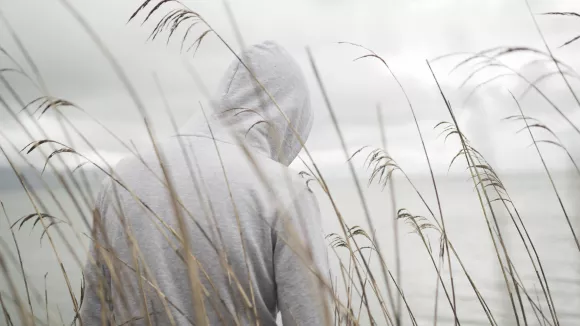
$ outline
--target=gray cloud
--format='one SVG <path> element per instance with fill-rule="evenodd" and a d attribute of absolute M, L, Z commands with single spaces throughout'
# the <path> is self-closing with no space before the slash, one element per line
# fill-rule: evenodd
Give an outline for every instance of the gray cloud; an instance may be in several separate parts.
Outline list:
<path fill-rule="evenodd" d="M 424 1 L 363 1 L 355 3 L 346 1 L 304 1 L 282 3 L 267 1 L 232 2 L 231 6 L 247 45 L 272 38 L 286 46 L 302 65 L 311 88 L 317 121 L 308 145 L 327 165 L 342 164 L 338 142 L 307 59 L 304 47 L 311 46 L 351 151 L 363 145 L 380 146 L 375 109 L 377 102 L 383 106 L 392 152 L 412 170 L 423 171 L 421 148 L 406 100 L 391 76 L 377 60 L 351 61 L 366 52 L 350 46 L 335 44 L 339 41 L 352 41 L 369 47 L 385 58 L 409 94 L 438 169 L 442 172 L 458 147 L 451 142 L 445 144 L 431 129 L 438 121 L 450 119 L 424 60 L 452 52 L 474 52 L 500 45 L 542 46 L 524 2 L 519 0 L 474 2 L 450 0 L 434 2 Z M 79 26 L 57 1 L 28 1 L 2 3 L 2 10 L 14 26 L 41 70 L 52 94 L 76 102 L 125 141 L 133 140 L 143 149 L 148 143 L 138 112 L 109 65 Z M 161 137 L 169 135 L 172 131 L 152 76 L 154 72 L 158 74 L 175 116 L 181 122 L 199 111 L 198 101 L 203 100 L 202 94 L 184 67 L 184 62 L 194 65 L 208 88 L 212 90 L 233 57 L 214 35 L 206 38 L 195 58 L 188 54 L 179 54 L 179 42 L 172 41 L 167 47 L 163 38 L 147 43 L 146 39 L 153 27 L 151 22 L 139 27 L 140 20 L 126 25 L 127 19 L 141 1 L 122 1 L 79 1 L 74 4 L 99 34 L 126 71 L 144 101 Z M 433 66 L 469 137 L 501 167 L 509 170 L 521 167 L 532 169 L 539 167 L 530 157 L 529 141 L 522 135 L 514 136 L 517 126 L 499 122 L 502 117 L 517 113 L 505 89 L 522 90 L 524 86 L 513 79 L 500 80 L 482 89 L 466 105 L 462 103 L 478 80 L 462 89 L 456 89 L 469 72 L 466 68 L 448 76 L 449 70 L 463 58 L 459 56 L 436 62 Z M 66 113 L 97 148 L 116 160 L 125 150 L 85 115 L 70 108 L 64 108 Z M 221 2 L 207 1 L 183 1 L 191 8 L 203 15 L 222 36 L 238 50 L 236 39 Z M 571 149 L 577 137 L 535 93 L 521 102 L 525 109 L 550 125 Z M 580 21 L 568 18 L 539 16 L 538 20 L 550 44 L 555 47 L 580 32 Z M 577 104 L 555 76 L 541 86 L 576 123 L 580 124 Z M 531 0 L 535 12 L 562 10 L 580 10 L 578 3 Z M 18 146 L 28 142 L 4 111 L 0 109 L 1 127 Z M 64 137 L 52 113 L 48 113 L 41 121 L 51 135 L 63 141 Z M 573 66 L 580 63 L 573 46 L 555 51 L 557 56 Z M 28 101 L 38 93 L 16 76 L 9 79 Z M 5 30 L 0 30 L 0 44 L 14 54 L 18 50 Z M 517 68 L 531 59 L 528 55 L 514 54 L 503 59 Z M 539 65 L 524 73 L 534 75 L 554 69 L 547 65 Z M 566 167 L 560 155 L 555 153 L 554 167 Z M 4 88 L 0 88 L 1 94 L 18 109 Z M 480 81 L 492 75 L 491 71 L 478 77 Z M 80 150 L 90 151 L 76 140 Z"/>

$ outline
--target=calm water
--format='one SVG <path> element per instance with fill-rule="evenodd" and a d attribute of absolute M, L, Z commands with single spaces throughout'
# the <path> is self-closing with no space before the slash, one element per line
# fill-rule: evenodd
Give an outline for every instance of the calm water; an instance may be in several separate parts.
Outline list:
<path fill-rule="evenodd" d="M 580 325 L 580 254 L 576 248 L 569 229 L 547 178 L 543 175 L 503 176 L 503 180 L 536 246 L 547 275 L 561 325 Z M 437 178 L 445 221 L 451 241 L 500 325 L 516 325 L 501 272 L 476 194 L 466 176 L 458 177 L 441 176 Z M 32 294 L 36 315 L 45 320 L 44 301 L 44 277 L 47 272 L 47 286 L 51 324 L 60 324 L 59 308 L 66 322 L 72 319 L 72 305 L 65 283 L 47 238 L 40 243 L 41 226 L 31 231 L 32 224 L 26 224 L 16 235 L 19 243 L 30 285 L 36 289 Z M 400 221 L 402 288 L 419 324 L 432 324 L 434 311 L 435 271 L 418 236 L 409 232 L 411 228 Z M 365 194 L 380 242 L 390 268 L 394 271 L 393 246 L 393 218 L 388 194 L 376 186 L 365 187 Z M 540 291 L 535 275 L 516 231 L 508 215 L 496 205 L 498 219 L 510 253 L 519 274 L 530 294 L 535 297 L 535 286 Z M 455 264 L 453 269 L 459 317 L 462 325 L 484 325 L 488 323 L 480 305 L 459 266 Z M 329 184 L 338 205 L 348 224 L 366 226 L 360 202 L 355 192 L 352 180 L 331 178 Z M 572 222 L 580 234 L 580 180 L 575 175 L 558 175 L 555 180 Z M 5 189 L 0 191 L 0 196 L 12 221 L 34 211 L 23 192 Z M 397 208 L 406 208 L 415 215 L 429 216 L 416 194 L 400 178 L 396 180 Z M 53 237 L 77 295 L 79 294 L 81 276 L 77 261 L 57 234 L 53 232 Z M 86 232 L 86 227 L 64 190 L 60 189 L 55 192 L 69 214 L 77 232 Z M 88 242 L 84 236 L 77 236 L 67 226 L 60 228 L 80 261 L 85 261 L 84 249 Z M 329 203 L 316 188 L 327 232 L 339 232 L 338 224 Z M 436 202 L 429 179 L 418 177 L 413 180 L 437 215 Z M 440 290 L 439 305 L 439 325 L 452 325 L 452 314 L 445 296 Z M 14 252 L 14 245 L 3 216 L 0 222 L 1 251 L 5 252 L 6 245 Z M 11 276 L 20 289 L 25 289 L 18 268 L 9 261 Z M 58 216 L 63 216 L 51 200 L 46 200 L 48 212 Z M 10 301 L 6 280 L 0 280 L 4 301 Z M 527 304 L 528 324 L 535 325 L 539 324 Z M 431 233 L 432 245 L 437 248 L 437 234 Z M 381 326 L 384 322 L 377 309 L 377 321 Z M 410 325 L 407 314 L 402 314 L 405 324 Z M 338 272 L 338 265 L 333 257 L 333 270 Z M 41 199 L 49 198 L 47 193 L 39 192 Z M 445 271 L 443 278 L 448 280 L 448 271 Z M 21 299 L 25 299 L 24 291 L 20 291 Z M 4 325 L 4 319 L 0 317 L 0 325 Z"/>

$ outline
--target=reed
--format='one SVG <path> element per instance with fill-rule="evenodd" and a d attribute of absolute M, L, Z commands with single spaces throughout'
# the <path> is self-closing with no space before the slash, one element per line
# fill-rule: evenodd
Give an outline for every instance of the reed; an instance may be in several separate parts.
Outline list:
<path fill-rule="evenodd" d="M 18 33 L 0 12 L 0 20 L 7 28 L 25 63 L 0 44 L 0 56 L 7 58 L 0 67 L 0 81 L 4 87 L 0 97 L 0 106 L 31 140 L 27 145 L 16 143 L 0 129 L 0 151 L 20 183 L 23 193 L 33 210 L 13 222 L 1 204 L 16 253 L 0 238 L 0 271 L 9 289 L 0 290 L 0 304 L 6 325 L 51 325 L 57 323 L 56 311 L 62 323 L 84 325 L 80 314 L 88 288 L 98 293 L 104 321 L 115 325 L 154 324 L 160 315 L 166 315 L 171 325 L 178 325 L 174 316 L 184 317 L 190 325 L 207 325 L 209 310 L 216 311 L 221 322 L 242 325 L 244 319 L 260 325 L 246 239 L 231 186 L 233 175 L 228 172 L 216 140 L 213 144 L 229 194 L 229 203 L 236 215 L 235 234 L 242 243 L 244 273 L 236 272 L 224 247 L 223 235 L 217 226 L 214 203 L 205 199 L 208 187 L 187 140 L 178 137 L 196 198 L 204 203 L 202 212 L 189 212 L 172 182 L 170 164 L 159 147 L 154 121 L 148 116 L 145 104 L 125 70 L 88 22 L 68 0 L 60 0 L 108 63 L 132 101 L 147 131 L 147 140 L 153 149 L 155 164 L 148 163 L 133 145 L 119 137 L 79 104 L 54 96 Z M 446 198 L 439 187 L 442 177 L 435 174 L 417 111 L 403 84 L 392 70 L 386 58 L 359 44 L 340 42 L 365 51 L 357 59 L 372 59 L 394 79 L 405 100 L 417 134 L 435 203 L 430 203 L 406 170 L 388 150 L 385 120 L 389 115 L 388 109 L 376 108 L 381 147 L 363 147 L 351 153 L 313 53 L 307 48 L 308 57 L 351 177 L 368 231 L 359 225 L 350 225 L 340 209 L 335 192 L 293 125 L 291 130 L 305 149 L 299 158 L 307 169 L 299 173 L 308 189 L 330 204 L 340 229 L 326 235 L 330 253 L 337 258 L 338 266 L 329 273 L 316 269 L 311 249 L 301 244 L 301 229 L 282 232 L 274 225 L 268 225 L 292 250 L 317 281 L 316 293 L 329 299 L 324 308 L 328 325 L 419 325 L 425 323 L 425 310 L 415 307 L 404 285 L 414 281 L 402 273 L 402 258 L 405 254 L 401 230 L 409 230 L 425 251 L 436 285 L 433 295 L 433 324 L 437 325 L 442 310 L 447 308 L 455 325 L 469 325 L 471 316 L 461 314 L 462 301 L 457 286 L 459 279 L 466 279 L 481 310 L 482 318 L 491 325 L 504 325 L 490 305 L 465 260 L 471 248 L 456 247 L 454 235 L 448 233 L 449 221 L 444 210 Z M 454 53 L 426 61 L 425 69 L 429 70 L 448 116 L 434 126 L 443 141 L 454 140 L 458 150 L 448 166 L 463 164 L 479 205 L 468 214 L 482 218 L 491 241 L 511 311 L 510 322 L 519 325 L 561 325 L 550 279 L 525 217 L 517 207 L 503 178 L 468 139 L 449 98 L 432 66 L 441 60 L 463 56 L 450 73 L 466 68 L 470 69 L 458 88 L 471 88 L 465 102 L 488 85 L 510 76 L 524 82 L 528 87 L 518 96 L 509 94 L 518 111 L 503 120 L 524 125 L 515 133 L 527 132 L 573 240 L 580 252 L 580 244 L 573 221 L 573 214 L 561 192 L 545 159 L 544 145 L 553 146 L 564 153 L 579 177 L 578 159 L 553 128 L 524 113 L 523 98 L 534 91 L 580 138 L 580 129 L 540 86 L 558 77 L 580 110 L 580 101 L 570 80 L 580 78 L 573 67 L 556 58 L 528 5 L 545 50 L 526 47 L 498 47 L 474 53 Z M 265 93 L 286 120 L 291 122 L 248 64 L 202 15 L 178 0 L 144 0 L 128 19 L 129 24 L 156 22 L 148 37 L 149 41 L 179 41 L 180 51 L 194 55 L 208 37 L 216 37 L 254 77 L 256 91 Z M 173 227 L 128 185 L 68 116 L 67 109 L 81 111 L 142 164 L 171 199 L 172 212 L 178 227 Z M 135 237 L 120 201 L 122 195 L 135 201 L 172 250 L 176 252 L 188 277 L 192 307 L 183 307 L 163 293 Z M 16 233 L 34 228 L 41 225 L 40 244 L 47 240 L 70 298 L 66 321 L 50 296 L 48 274 L 44 274 L 44 284 L 29 283 L 28 271 L 35 267 L 22 250 Z M 213 277 L 191 249 L 195 242 L 188 230 L 187 223 L 194 223 L 219 259 L 217 263 L 227 276 L 230 296 L 241 296 L 232 311 L 218 294 Z M 123 239 L 131 250 L 131 262 L 121 259 L 105 235 L 108 227 L 94 203 L 103 200 L 104 192 L 113 200 L 112 206 L 125 233 Z M 555 69 L 532 80 L 501 61 L 504 57 L 519 53 L 533 54 L 536 58 L 527 64 L 550 63 Z M 367 173 L 368 186 L 378 184 L 381 192 L 388 188 L 388 206 L 380 217 L 372 214 L 355 159 L 367 153 L 361 168 Z M 41 153 L 43 168 L 34 170 L 49 198 L 41 198 L 9 150 L 30 168 L 37 167 L 29 158 L 30 153 Z M 523 246 L 533 280 L 520 277 L 524 271 L 507 243 L 510 229 L 516 230 L 517 237 L 511 238 Z M 64 133 L 64 140 L 50 139 L 39 120 L 49 114 L 55 114 Z M 72 280 L 85 266 L 79 256 L 79 248 L 89 256 L 87 264 L 103 268 L 93 279 L 82 274 L 80 289 L 74 289 Z M 40 94 L 27 102 L 12 83 L 10 75 L 24 76 Z M 274 185 L 260 168 L 249 148 L 241 147 L 261 183 L 268 189 L 285 186 L 286 179 Z M 376 222 L 385 218 L 394 231 L 393 250 L 377 235 Z M 396 195 L 402 185 L 409 186 L 416 195 L 416 207 L 400 207 Z M 178 133 L 177 123 L 158 77 L 153 77 L 174 132 Z M 239 47 L 244 48 L 245 42 L 230 6 L 225 7 Z M 91 167 L 105 179 L 99 196 L 86 168 Z M 497 67 L 504 72 L 473 85 L 477 75 Z M 191 66 L 183 66 L 207 97 L 203 79 Z M 37 140 L 22 121 L 21 115 L 26 115 L 43 136 Z M 547 12 L 542 15 L 576 20 L 580 14 L 572 12 Z M 104 164 L 98 163 L 74 148 L 81 145 L 88 147 Z M 139 317 L 125 314 L 131 300 L 140 304 Z M 61 192 L 41 178 L 44 173 L 56 176 Z M 260 114 L 252 108 L 232 108 L 227 114 Z M 149 302 L 154 299 L 162 303 L 164 311 L 151 311 Z M 75 167 L 58 169 L 65 164 L 64 156 L 75 157 Z M 117 311 L 112 307 L 113 290 L 124 307 Z M 128 278 L 137 279 L 136 287 L 127 292 Z M 576 35 L 561 46 L 573 45 L 580 37 Z M 508 226 L 499 222 L 501 214 L 509 216 Z M 245 134 L 266 121 L 261 115 L 259 120 Z M 88 250 L 83 243 L 91 239 L 95 246 Z M 440 296 L 447 302 L 445 308 L 438 305 Z M 67 209 L 63 201 L 72 201 L 72 209 Z M 205 109 L 200 102 L 200 109 L 207 121 Z M 273 204 L 279 201 L 271 191 Z M 81 228 L 72 221 L 82 221 Z"/>

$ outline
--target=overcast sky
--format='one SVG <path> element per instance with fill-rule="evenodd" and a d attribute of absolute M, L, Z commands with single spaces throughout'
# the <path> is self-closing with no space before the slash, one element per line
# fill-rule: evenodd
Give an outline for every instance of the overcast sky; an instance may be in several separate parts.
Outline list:
<path fill-rule="evenodd" d="M 475 52 L 498 46 L 528 46 L 545 50 L 528 11 L 524 0 L 409 0 L 355 1 L 351 0 L 247 1 L 238 0 L 229 2 L 246 45 L 271 39 L 283 44 L 299 61 L 309 82 L 315 114 L 315 125 L 307 144 L 320 165 L 332 173 L 343 171 L 344 157 L 306 56 L 305 46 L 311 48 L 334 107 L 351 153 L 363 145 L 380 146 L 376 104 L 381 102 L 388 134 L 390 152 L 404 169 L 412 173 L 426 172 L 426 165 L 412 117 L 403 95 L 386 69 L 376 60 L 352 61 L 366 51 L 336 42 L 345 41 L 362 44 L 385 58 L 407 91 L 414 106 L 436 171 L 444 173 L 449 162 L 460 147 L 455 140 L 444 142 L 432 128 L 440 121 L 450 119 L 424 60 L 455 52 Z M 142 149 L 148 142 L 138 112 L 107 61 L 68 11 L 56 0 L 0 0 L 0 8 L 20 37 L 38 66 L 52 95 L 77 103 L 125 141 L 133 140 Z M 154 24 L 140 25 L 142 15 L 134 22 L 125 24 L 141 0 L 79 0 L 71 1 L 98 34 L 128 74 L 153 117 L 158 134 L 164 138 L 172 133 L 153 75 L 159 76 L 173 113 L 180 123 L 199 111 L 199 102 L 206 99 L 184 67 L 186 62 L 194 66 L 211 93 L 233 56 L 213 34 L 205 38 L 196 56 L 180 53 L 177 38 L 167 46 L 165 35 L 152 42 L 145 42 Z M 497 69 L 482 73 L 471 83 L 460 89 L 460 84 L 474 68 L 467 67 L 450 74 L 451 68 L 466 57 L 459 55 L 433 63 L 433 68 L 457 113 L 464 132 L 498 169 L 508 171 L 539 170 L 541 166 L 526 133 L 515 134 L 522 124 L 502 122 L 501 118 L 518 113 L 508 89 L 520 96 L 526 85 L 517 79 L 508 77 L 489 84 L 465 102 L 467 96 L 478 82 L 505 72 Z M 536 16 L 556 56 L 576 69 L 580 63 L 580 42 L 560 49 L 559 45 L 580 33 L 580 18 Z M 580 138 L 541 97 L 532 92 L 521 102 L 526 113 L 539 119 L 555 131 L 576 158 L 580 160 Z M 108 160 L 114 162 L 126 154 L 122 147 L 86 116 L 70 108 L 64 108 L 66 114 Z M 240 49 L 222 1 L 182 1 L 203 16 L 236 50 Z M 580 108 L 558 76 L 541 83 L 541 87 L 576 125 L 580 125 Z M 555 69 L 548 62 L 524 66 L 538 57 L 514 53 L 503 60 L 532 78 Z M 559 11 L 580 11 L 580 2 L 573 0 L 529 0 L 534 12 Z M 4 110 L 0 107 L 0 129 L 20 148 L 30 141 Z M 5 74 L 26 102 L 40 95 L 23 77 L 13 74 Z M 66 141 L 55 114 L 47 113 L 39 121 L 52 139 Z M 3 24 L 0 28 L 0 44 L 30 71 Z M 550 166 L 555 169 L 569 169 L 570 164 L 559 150 L 546 147 Z M 18 107 L 4 86 L 0 86 L 0 93 L 16 112 Z M 91 150 L 76 138 L 74 147 L 92 157 Z M 0 69 L 14 66 L 5 56 L 0 56 Z M 580 91 L 579 80 L 570 79 L 571 85 Z M 34 124 L 21 114 L 22 121 L 31 128 Z M 167 13 L 171 6 L 160 9 L 160 14 Z M 0 158 L 0 167 L 8 163 Z"/>

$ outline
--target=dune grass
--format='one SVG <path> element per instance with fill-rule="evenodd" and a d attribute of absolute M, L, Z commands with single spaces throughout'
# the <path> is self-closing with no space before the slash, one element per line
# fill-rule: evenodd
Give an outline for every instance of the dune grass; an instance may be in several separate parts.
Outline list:
<path fill-rule="evenodd" d="M 99 235 L 105 232 L 98 211 L 93 211 L 95 194 L 83 166 L 94 166 L 115 188 L 128 192 L 143 209 L 174 250 L 180 253 L 181 261 L 188 272 L 192 298 L 195 320 L 188 320 L 193 325 L 206 325 L 206 301 L 215 308 L 223 304 L 220 299 L 205 301 L 215 289 L 211 277 L 190 250 L 193 241 L 185 230 L 189 219 L 203 229 L 195 220 L 201 217 L 188 211 L 172 185 L 167 163 L 158 147 L 153 123 L 146 113 L 145 106 L 123 68 L 89 24 L 67 0 L 60 0 L 107 60 L 142 118 L 162 172 L 157 179 L 170 195 L 178 228 L 172 228 L 127 186 L 118 177 L 113 166 L 98 164 L 74 149 L 73 137 L 78 137 L 105 162 L 81 131 L 68 119 L 65 108 L 80 110 L 97 123 L 132 155 L 145 164 L 137 150 L 115 135 L 102 123 L 95 119 L 78 104 L 52 96 L 40 72 L 16 31 L 2 18 L 25 61 L 25 65 L 0 45 L 1 55 L 10 59 L 0 70 L 0 79 L 7 93 L 0 93 L 0 105 L 32 141 L 24 147 L 11 141 L 10 136 L 0 131 L 0 150 L 12 169 L 34 211 L 16 220 L 2 211 L 18 254 L 12 255 L 4 238 L 0 250 L 0 268 L 9 288 L 0 291 L 0 303 L 6 325 L 49 325 L 63 318 L 51 308 L 45 279 L 42 291 L 28 282 L 27 269 L 34 265 L 20 250 L 15 231 L 42 226 L 41 242 L 48 241 L 66 284 L 73 311 L 73 324 L 84 325 L 79 314 L 86 288 L 103 286 L 105 274 L 95 283 L 84 280 L 80 289 L 73 288 L 70 277 L 72 269 L 82 269 L 83 263 L 74 250 L 87 238 L 97 242 L 99 262 L 89 257 L 89 264 L 105 263 L 111 272 L 112 284 L 124 305 L 132 294 L 121 291 L 124 275 L 116 272 L 120 265 L 129 267 L 139 281 L 136 291 L 143 309 L 140 317 L 114 316 L 112 311 L 102 312 L 114 325 L 128 325 L 138 321 L 153 325 L 155 312 L 148 311 L 147 294 L 153 292 L 163 302 L 165 311 L 174 325 L 171 309 L 182 315 L 186 314 L 161 291 L 129 229 L 125 228 L 127 241 L 132 244 L 133 262 L 122 262 Z M 500 325 L 498 315 L 491 308 L 447 232 L 441 194 L 415 109 L 402 84 L 388 65 L 388 60 L 362 45 L 343 42 L 366 51 L 358 59 L 374 59 L 380 68 L 386 68 L 404 95 L 418 134 L 436 205 L 431 204 L 388 150 L 383 116 L 388 116 L 388 110 L 377 109 L 382 148 L 362 148 L 353 153 L 349 149 L 312 53 L 307 49 L 311 66 L 334 127 L 360 203 L 368 230 L 347 223 L 339 208 L 333 192 L 304 142 L 292 126 L 292 131 L 304 147 L 304 156 L 300 157 L 308 171 L 300 172 L 309 188 L 318 185 L 333 209 L 341 228 L 328 235 L 330 253 L 338 257 L 338 269 L 333 271 L 331 280 L 324 277 L 327 271 L 316 270 L 306 247 L 293 245 L 299 237 L 284 239 L 319 280 L 318 292 L 332 298 L 325 311 L 329 325 L 424 325 L 417 316 L 426 312 L 414 309 L 405 294 L 401 264 L 400 229 L 410 229 L 424 247 L 436 281 L 433 324 L 437 326 L 439 310 L 448 309 L 455 325 L 468 324 L 460 313 L 461 302 L 456 292 L 456 278 L 465 276 L 481 309 L 481 313 L 490 325 Z M 540 83 L 560 77 L 580 108 L 580 102 L 568 78 L 579 78 L 574 69 L 556 59 L 534 19 L 546 50 L 523 47 L 500 47 L 471 54 L 451 54 L 427 61 L 424 68 L 429 70 L 449 116 L 433 127 L 441 132 L 442 141 L 455 138 L 459 147 L 449 165 L 464 164 L 480 205 L 472 215 L 480 215 L 485 223 L 501 273 L 513 321 L 517 325 L 561 325 L 559 315 L 541 257 L 521 215 L 499 175 L 481 153 L 470 143 L 456 117 L 453 105 L 444 92 L 431 66 L 444 58 L 463 56 L 452 72 L 462 68 L 471 69 L 459 87 L 468 87 L 475 76 L 493 67 L 507 70 L 474 86 L 467 100 L 477 91 L 508 76 L 515 76 L 529 85 L 519 99 L 534 91 L 574 130 L 576 137 L 580 137 L 580 130 L 541 88 Z M 149 37 L 150 41 L 177 39 L 183 51 L 194 55 L 206 37 L 216 36 L 250 73 L 251 68 L 200 14 L 178 1 L 147 0 L 129 17 L 129 23 L 157 22 Z M 551 145 L 562 150 L 580 175 L 576 159 L 550 127 L 527 115 L 516 96 L 512 94 L 515 108 L 505 120 L 522 125 L 518 132 L 528 133 L 570 232 L 580 252 L 580 244 L 568 210 L 544 158 L 542 146 Z M 365 155 L 369 184 L 376 183 L 387 189 L 392 210 L 388 217 L 395 232 L 394 252 L 384 252 L 385 240 L 377 236 L 376 219 L 371 214 L 353 158 Z M 56 175 L 75 211 L 67 211 L 57 193 L 45 181 L 41 184 L 59 210 L 51 213 L 8 153 L 8 149 L 15 151 L 28 166 L 35 167 L 26 154 L 41 152 L 44 167 L 36 172 L 40 175 L 47 170 Z M 231 290 L 241 292 L 243 299 L 229 315 L 240 325 L 240 315 L 252 315 L 259 325 L 251 279 L 240 279 L 229 264 L 226 253 L 217 242 L 211 245 L 220 258 L 220 265 L 231 278 Z M 533 53 L 542 61 L 552 63 L 556 70 L 532 80 L 502 62 L 501 58 L 515 53 Z M 533 270 L 534 280 L 522 280 L 506 242 L 505 229 L 498 220 L 499 214 L 507 214 Z M 10 83 L 9 73 L 24 75 L 39 92 L 39 96 L 27 103 Z M 47 113 L 58 116 L 66 141 L 50 140 L 38 120 Z M 407 183 L 417 194 L 417 207 L 397 207 L 395 177 L 398 183 Z M 44 139 L 34 139 L 16 112 L 27 115 L 43 133 Z M 64 171 L 57 169 L 55 161 L 64 166 L 63 154 L 78 157 L 77 167 Z M 232 11 L 227 7 L 228 16 L 240 45 L 245 44 Z M 177 126 L 157 78 L 153 76 L 175 131 Z M 253 73 L 257 91 L 265 92 L 287 121 L 279 105 Z M 264 183 L 268 184 L 247 148 L 243 148 Z M 579 18 L 579 13 L 551 12 L 545 15 Z M 193 184 L 197 196 L 202 202 L 205 184 Z M 72 223 L 71 215 L 79 215 L 85 230 L 80 230 Z M 102 306 L 107 309 L 110 295 L 100 290 Z M 189 174 L 195 174 L 195 158 L 188 158 Z M 237 231 L 243 245 L 245 236 L 238 219 Z M 544 139 L 537 135 L 539 130 L 548 131 L 552 138 Z M 73 239 L 64 235 L 62 228 L 70 228 L 75 235 Z M 202 213 L 211 219 L 214 209 L 209 205 Z M 205 288 L 199 280 L 202 276 L 209 280 L 212 288 Z M 76 265 L 64 264 L 63 255 L 71 256 Z M 66 252 L 55 245 L 55 238 L 64 241 Z M 18 275 L 9 272 L 8 264 L 17 264 Z M 566 46 L 577 42 L 579 35 L 561 45 Z M 428 211 L 426 216 L 414 215 L 415 210 Z M 438 305 L 440 295 L 445 298 L 445 308 Z M 388 264 L 390 254 L 395 256 L 394 267 Z M 34 308 L 33 301 L 39 302 L 45 311 Z M 228 181 L 228 174 L 222 162 L 224 178 Z M 197 83 L 200 77 L 190 70 Z M 181 142 L 182 151 L 186 153 L 186 144 Z M 236 207 L 235 199 L 230 195 L 231 204 Z M 538 287 L 539 291 L 531 292 L 531 286 Z M 218 144 L 214 146 L 221 161 Z M 206 239 L 211 242 L 211 237 L 203 231 Z M 8 104 L 11 97 L 17 105 Z M 249 272 L 248 258 L 244 257 Z"/>

